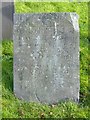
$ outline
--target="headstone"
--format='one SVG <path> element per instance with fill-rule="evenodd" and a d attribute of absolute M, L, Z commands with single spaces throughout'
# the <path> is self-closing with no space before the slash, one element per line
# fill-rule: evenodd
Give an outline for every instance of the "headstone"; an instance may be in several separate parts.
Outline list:
<path fill-rule="evenodd" d="M 10 40 L 13 39 L 13 19 L 14 7 L 14 3 L 12 2 L 2 2 L 2 40 L 6 40 L 6 39 Z"/>
<path fill-rule="evenodd" d="M 79 85 L 80 87 L 79 78 L 79 34 L 78 15 L 75 13 L 38 13 L 36 14 L 14 14 L 14 33 L 13 37 L 14 43 L 14 92 L 17 97 L 24 100 L 29 101 L 37 102 L 46 103 L 50 104 L 57 103 L 61 100 L 69 99 L 71 100 L 75 100 L 75 101 L 79 100 Z"/>

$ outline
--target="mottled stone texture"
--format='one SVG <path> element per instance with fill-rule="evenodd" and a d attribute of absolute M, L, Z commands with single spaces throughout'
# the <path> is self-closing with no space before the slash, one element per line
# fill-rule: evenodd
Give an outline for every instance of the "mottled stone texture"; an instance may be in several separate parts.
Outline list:
<path fill-rule="evenodd" d="M 14 43 L 14 91 L 16 96 L 27 101 L 39 102 L 51 104 L 59 102 L 60 100 L 67 99 L 72 99 L 76 101 L 79 100 L 79 47 L 79 34 L 78 17 L 76 13 L 41 13 L 37 14 L 14 14 L 14 37 L 13 35 Z"/>
<path fill-rule="evenodd" d="M 2 2 L 2 7 L 1 5 L 2 9 L 2 28 L 1 26 L 2 30 L 2 37 L 0 37 L 2 40 L 8 40 L 6 39 L 10 40 L 13 39 L 13 19 L 14 7 L 14 3 L 12 2 Z M 1 15 L 1 10 L 0 13 Z M 15 0 L 11 0 L 13 1 Z M 3 1 L 4 0 L 2 0 L 2 1 Z"/>

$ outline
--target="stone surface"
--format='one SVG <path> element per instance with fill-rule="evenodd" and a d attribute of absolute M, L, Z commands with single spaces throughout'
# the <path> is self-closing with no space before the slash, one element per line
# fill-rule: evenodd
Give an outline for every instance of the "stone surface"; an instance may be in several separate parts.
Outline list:
<path fill-rule="evenodd" d="M 14 7 L 14 3 L 12 2 L 2 2 L 2 40 L 8 40 L 6 39 L 10 40 L 13 39 L 13 19 Z M 1 10 L 0 13 L 1 15 Z M 13 1 L 14 0 L 12 0 L 12 1 Z"/>
<path fill-rule="evenodd" d="M 14 92 L 17 97 L 24 100 L 29 101 L 37 102 L 46 103 L 50 104 L 57 103 L 61 100 L 66 99 L 72 99 L 76 101 L 79 100 L 79 85 L 80 87 L 79 78 L 79 34 L 78 15 L 75 13 L 39 13 L 35 14 L 14 14 L 14 37 L 13 35 L 14 43 Z"/>

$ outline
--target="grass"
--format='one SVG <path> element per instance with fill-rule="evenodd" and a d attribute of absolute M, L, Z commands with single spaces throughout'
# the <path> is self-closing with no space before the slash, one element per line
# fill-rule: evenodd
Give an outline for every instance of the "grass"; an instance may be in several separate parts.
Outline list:
<path fill-rule="evenodd" d="M 90 111 L 89 107 L 89 103 L 90 101 L 88 95 L 88 61 L 90 60 L 90 56 L 88 56 L 88 13 L 88 8 L 87 3 L 56 3 L 52 2 L 46 3 L 38 3 L 18 2 L 16 3 L 15 4 L 15 8 L 17 13 L 20 13 L 25 12 L 23 13 L 32 12 L 75 12 L 79 15 L 80 35 L 80 100 L 79 104 L 76 103 L 72 101 L 62 101 L 56 105 L 49 106 L 49 105 L 42 104 L 38 103 L 28 103 L 24 101 L 22 101 L 15 97 L 13 93 L 13 42 L 7 40 L 2 42 L 2 92 L 2 117 L 5 118 L 71 118 L 90 118 L 90 114 L 88 114 L 88 111 Z"/>

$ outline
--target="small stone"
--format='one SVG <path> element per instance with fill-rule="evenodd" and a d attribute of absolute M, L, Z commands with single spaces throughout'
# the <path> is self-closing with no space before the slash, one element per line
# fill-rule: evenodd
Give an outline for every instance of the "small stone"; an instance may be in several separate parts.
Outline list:
<path fill-rule="evenodd" d="M 51 112 L 48 114 L 53 115 L 53 113 Z"/>
<path fill-rule="evenodd" d="M 52 104 L 51 107 L 53 108 L 57 105 Z"/>
<path fill-rule="evenodd" d="M 42 112 L 40 115 L 40 118 L 44 118 L 45 116 L 44 112 L 43 114 Z"/>

